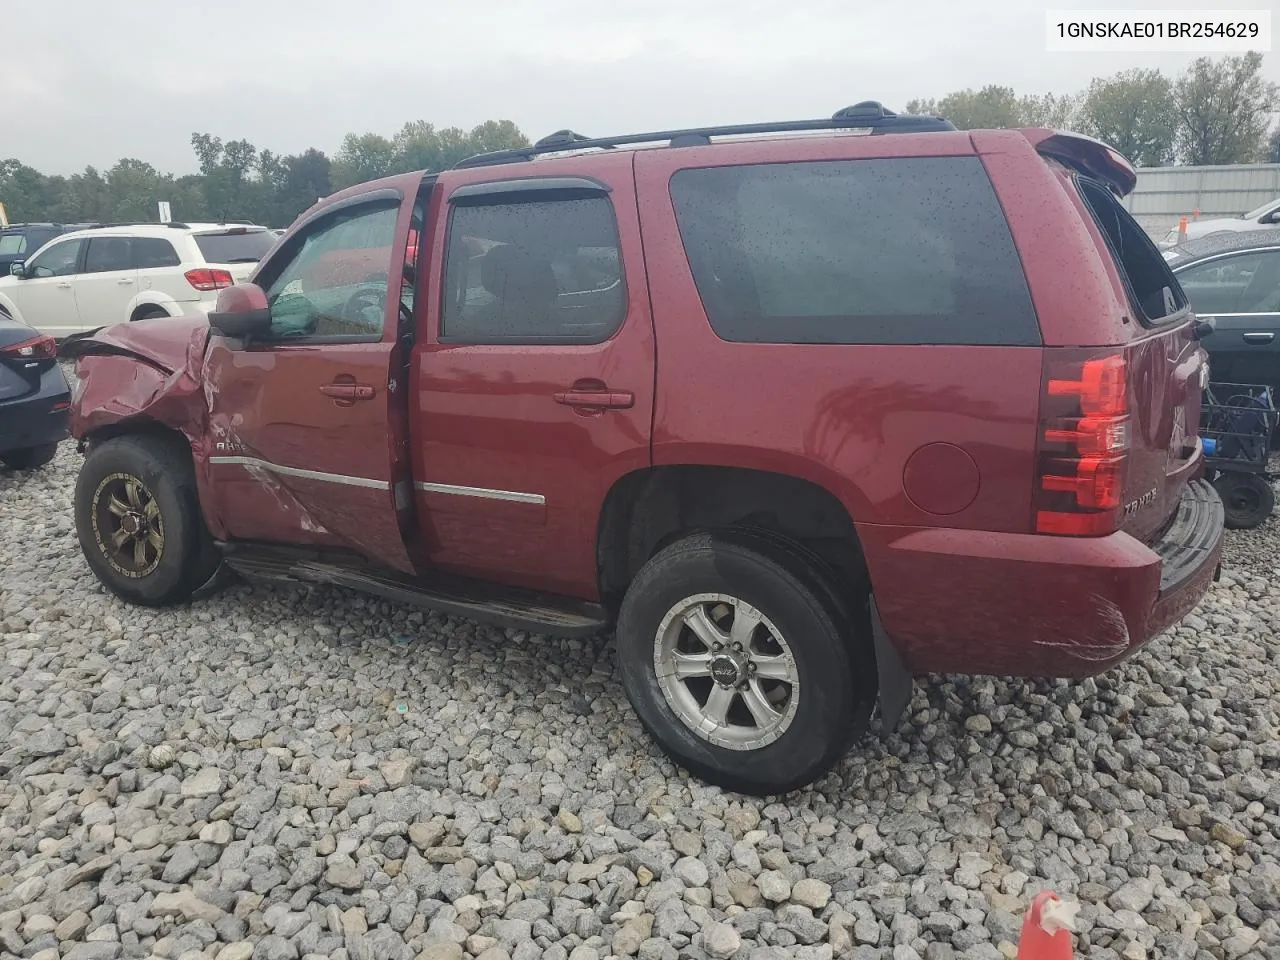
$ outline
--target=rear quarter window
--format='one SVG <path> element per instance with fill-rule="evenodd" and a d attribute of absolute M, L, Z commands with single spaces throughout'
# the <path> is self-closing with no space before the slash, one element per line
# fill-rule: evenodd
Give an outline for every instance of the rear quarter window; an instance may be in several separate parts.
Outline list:
<path fill-rule="evenodd" d="M 1041 339 L 1034 309 L 1013 240 L 987 174 L 976 157 L 878 159 L 767 164 L 682 170 L 671 179 L 671 193 L 686 254 L 709 320 L 718 336 L 731 341 L 851 344 L 1040 344 Z"/>
<path fill-rule="evenodd" d="M 206 263 L 258 262 L 274 245 L 276 237 L 268 231 L 261 230 L 252 232 L 195 234 L 194 239 Z"/>

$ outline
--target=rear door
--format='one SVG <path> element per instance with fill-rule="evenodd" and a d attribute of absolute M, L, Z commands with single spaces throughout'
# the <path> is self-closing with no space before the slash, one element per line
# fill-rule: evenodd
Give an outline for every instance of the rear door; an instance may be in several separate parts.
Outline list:
<path fill-rule="evenodd" d="M 614 483 L 627 472 L 649 466 L 655 353 L 630 153 L 557 161 L 555 176 L 536 176 L 527 164 L 453 172 L 440 176 L 430 238 L 430 278 L 444 278 L 422 301 L 411 371 L 412 460 L 417 511 L 427 559 L 433 566 L 498 582 L 592 600 L 598 593 L 596 534 L 604 501 Z"/>
<path fill-rule="evenodd" d="M 76 279 L 76 297 L 81 321 L 92 329 L 129 320 L 128 308 L 138 290 L 138 274 L 133 248 L 133 237 L 109 235 L 92 237 L 88 241 L 82 274 Z"/>
<path fill-rule="evenodd" d="M 1215 331 L 1205 342 L 1210 358 L 1214 381 L 1250 384 L 1266 384 L 1280 390 L 1280 246 L 1225 254 L 1179 269 L 1177 276 L 1199 318 L 1214 321 Z"/>
<path fill-rule="evenodd" d="M 413 570 L 405 550 L 397 504 L 408 507 L 408 490 L 394 483 L 402 452 L 399 404 L 389 372 L 396 343 L 405 249 L 415 198 L 386 187 L 322 209 L 264 264 L 255 279 L 266 290 L 272 313 L 271 333 L 246 343 L 213 335 L 206 358 L 203 378 L 210 388 L 209 460 L 218 517 L 232 539 L 343 547 L 400 570 Z M 316 271 L 321 262 L 355 262 L 363 267 L 356 282 L 342 271 Z"/>

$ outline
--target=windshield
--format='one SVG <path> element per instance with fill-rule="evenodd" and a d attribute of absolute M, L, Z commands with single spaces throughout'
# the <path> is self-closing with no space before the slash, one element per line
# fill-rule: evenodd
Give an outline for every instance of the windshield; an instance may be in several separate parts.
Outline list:
<path fill-rule="evenodd" d="M 1251 220 L 1257 219 L 1267 213 L 1280 204 L 1280 198 L 1276 198 L 1249 212 L 1242 215 L 1242 219 Z"/>
<path fill-rule="evenodd" d="M 197 234 L 194 238 L 206 262 L 214 263 L 258 262 L 271 248 L 277 239 L 267 230 L 259 230 L 254 232 Z"/>

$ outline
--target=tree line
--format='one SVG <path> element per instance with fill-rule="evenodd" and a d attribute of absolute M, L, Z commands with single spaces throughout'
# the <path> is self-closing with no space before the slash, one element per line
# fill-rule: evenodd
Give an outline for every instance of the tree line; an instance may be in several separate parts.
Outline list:
<path fill-rule="evenodd" d="M 157 219 L 157 201 L 169 201 L 175 219 L 193 221 L 242 219 L 273 226 L 286 226 L 319 198 L 362 181 L 402 172 L 445 169 L 475 153 L 528 145 L 528 140 L 513 122 L 502 120 L 485 122 L 468 131 L 456 127 L 438 128 L 424 121 L 407 123 L 391 138 L 376 133 L 348 134 L 333 157 L 314 147 L 293 155 L 279 155 L 244 140 L 226 141 L 206 133 L 192 133 L 191 141 L 200 173 L 180 176 L 161 172 L 143 160 L 125 157 L 103 172 L 91 166 L 72 176 L 47 175 L 15 159 L 0 159 L 0 196 L 10 221 L 107 222 Z"/>
<path fill-rule="evenodd" d="M 348 134 L 332 157 L 314 147 L 293 155 L 278 155 L 242 139 L 226 141 L 206 133 L 192 133 L 191 141 L 200 173 L 180 176 L 160 172 L 142 159 L 124 158 L 104 172 L 91 166 L 72 176 L 46 175 L 14 158 L 0 160 L 0 197 L 11 221 L 98 222 L 156 219 L 156 201 L 169 200 L 176 220 L 244 220 L 284 227 L 320 197 L 359 182 L 399 172 L 442 170 L 475 153 L 527 145 L 528 140 L 513 122 L 496 119 L 467 130 L 419 121 L 407 123 L 391 138 L 376 133 Z M 1093 80 L 1088 89 L 1074 94 L 1017 95 L 1013 88 L 999 85 L 955 91 L 937 99 L 915 99 L 906 104 L 906 112 L 944 116 L 961 129 L 1044 126 L 1081 131 L 1111 144 L 1138 166 L 1280 161 L 1280 124 L 1268 133 L 1272 113 L 1280 108 L 1280 90 L 1261 76 L 1262 54 L 1254 52 L 1216 60 L 1200 57 L 1176 78 L 1152 69 L 1136 69 Z"/>
<path fill-rule="evenodd" d="M 1255 162 L 1280 162 L 1280 123 L 1268 133 L 1272 113 L 1280 109 L 1280 87 L 1262 78 L 1262 53 L 1253 52 L 1217 60 L 1203 56 L 1175 78 L 1153 69 L 1133 69 L 1093 80 L 1087 90 L 1068 95 L 1017 96 L 1013 88 L 995 85 L 952 92 L 938 99 L 915 99 L 907 103 L 906 112 L 943 116 L 962 129 L 1044 126 L 1086 133 L 1112 145 L 1137 166 L 1232 164 Z"/>

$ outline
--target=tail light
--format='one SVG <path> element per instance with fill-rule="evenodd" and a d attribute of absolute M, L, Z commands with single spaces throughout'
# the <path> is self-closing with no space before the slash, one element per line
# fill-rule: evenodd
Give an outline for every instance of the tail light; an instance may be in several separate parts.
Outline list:
<path fill-rule="evenodd" d="M 185 277 L 189 284 L 198 291 L 208 292 L 233 286 L 235 281 L 230 272 L 222 269 L 199 268 L 186 271 Z"/>
<path fill-rule="evenodd" d="M 1111 533 L 1119 528 L 1130 436 L 1126 362 L 1122 354 L 1090 355 L 1086 352 L 1049 350 L 1046 354 L 1043 391 L 1040 406 L 1040 430 L 1034 510 L 1035 530 L 1040 533 L 1073 536 L 1097 536 Z"/>
<path fill-rule="evenodd" d="M 47 335 L 43 335 L 0 348 L 0 355 L 23 360 L 56 359 L 57 347 L 55 339 Z"/>

